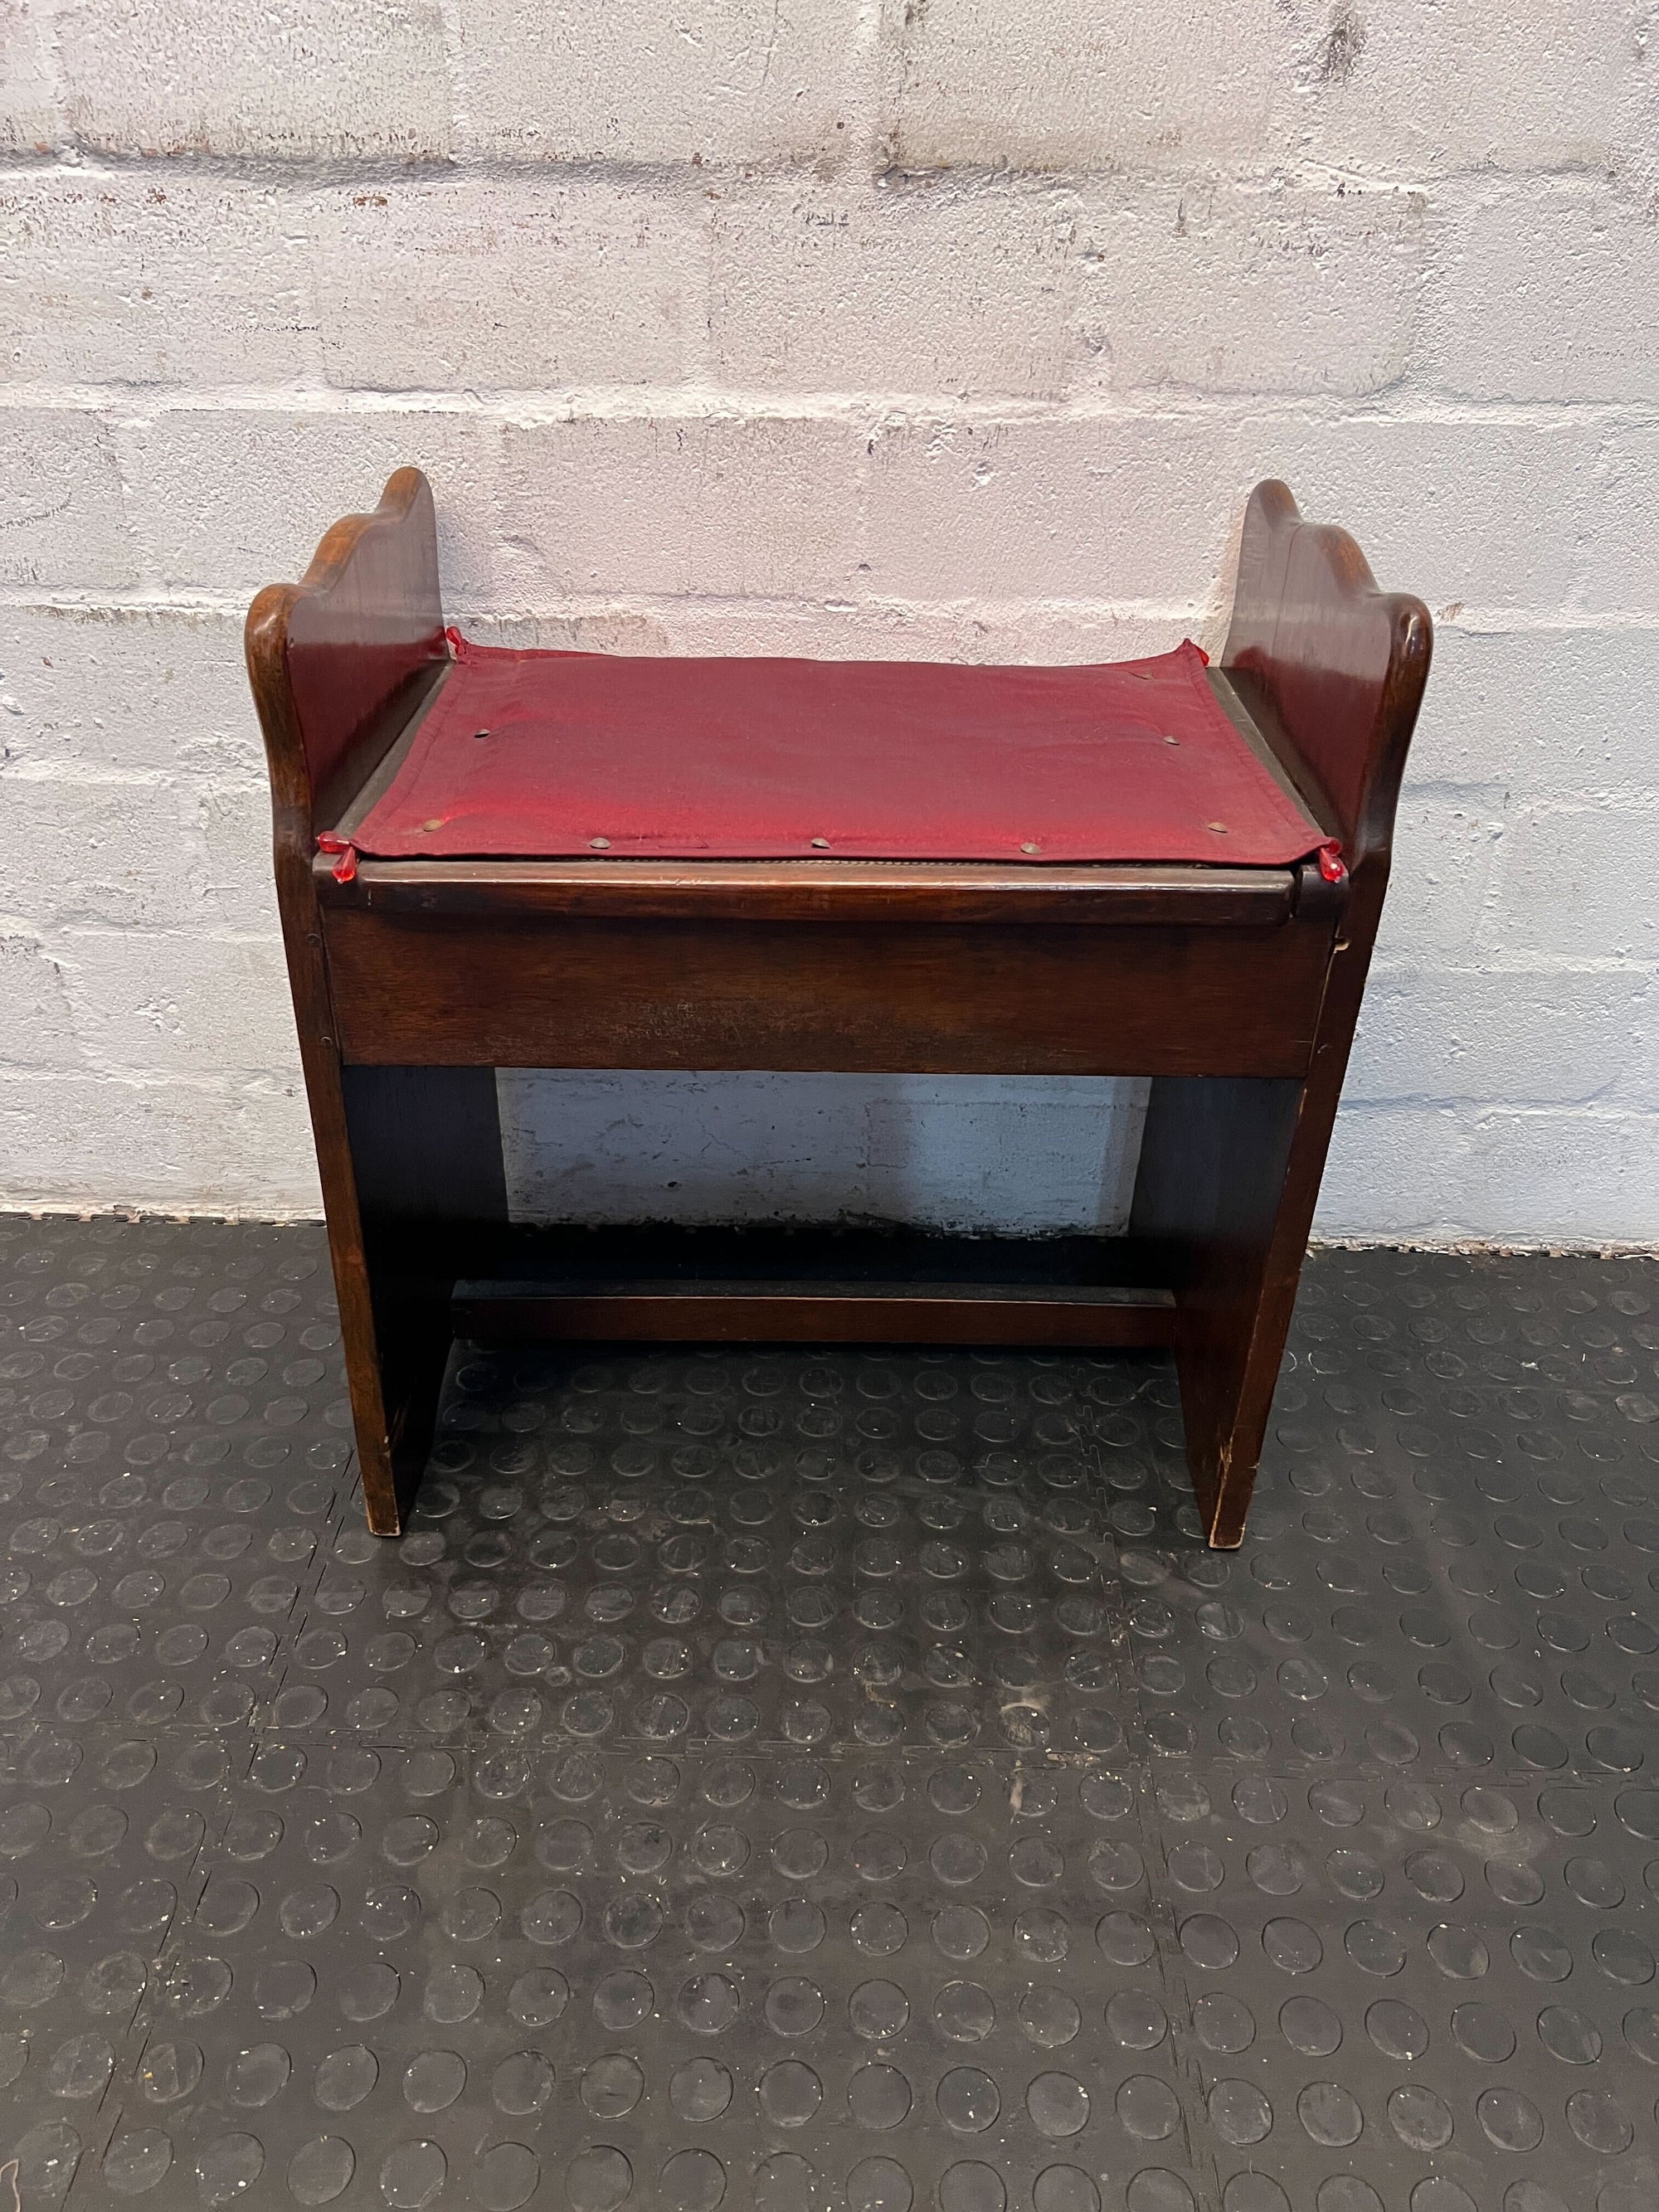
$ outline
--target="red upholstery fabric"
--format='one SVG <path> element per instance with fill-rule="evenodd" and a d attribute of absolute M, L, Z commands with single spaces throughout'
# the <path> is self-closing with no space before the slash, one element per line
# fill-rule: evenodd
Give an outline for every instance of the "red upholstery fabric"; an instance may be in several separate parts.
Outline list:
<path fill-rule="evenodd" d="M 1283 866 L 1317 849 L 1322 832 L 1258 761 L 1210 691 L 1196 646 L 1133 663 L 1049 668 L 759 659 L 665 659 L 484 649 L 457 640 L 457 659 L 391 784 L 351 836 L 360 853 L 380 857 L 629 856 L 744 858 L 823 857 L 1056 862 L 1111 860 Z"/>

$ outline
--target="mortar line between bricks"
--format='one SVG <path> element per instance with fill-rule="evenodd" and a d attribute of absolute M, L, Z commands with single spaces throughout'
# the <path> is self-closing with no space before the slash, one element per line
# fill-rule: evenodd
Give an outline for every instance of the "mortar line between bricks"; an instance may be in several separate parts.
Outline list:
<path fill-rule="evenodd" d="M 917 426 L 1010 428 L 1120 422 L 1221 422 L 1239 427 L 1273 421 L 1340 427 L 1472 427 L 1640 430 L 1659 424 L 1659 402 L 1638 399 L 1479 398 L 1400 380 L 1387 386 L 1352 392 L 1151 383 L 1107 392 L 1064 392 L 1036 396 L 992 390 L 971 397 L 931 386 L 761 386 L 686 379 L 663 383 L 468 386 L 465 388 L 355 386 L 331 382 L 222 384 L 65 380 L 0 385 L 0 410 L 131 416 L 139 419 L 264 412 L 302 416 L 434 415 L 529 429 L 597 421 L 652 425 L 682 421 L 837 424 L 896 431 Z"/>
<path fill-rule="evenodd" d="M 713 184 L 766 191 L 781 185 L 823 197 L 853 191 L 896 198 L 933 192 L 942 198 L 997 197 L 1042 202 L 1136 190 L 1227 191 L 1272 198 L 1289 191 L 1342 188 L 1346 195 L 1386 197 L 1462 189 L 1486 196 L 1555 187 L 1627 198 L 1602 161 L 1568 157 L 1502 169 L 1473 161 L 1433 167 L 1381 167 L 1312 156 L 1206 163 L 1201 173 L 1126 158 L 1109 163 L 1018 167 L 994 161 L 908 164 L 828 143 L 818 151 L 836 158 L 827 173 L 796 153 L 514 157 L 479 145 L 413 155 L 338 155 L 322 150 L 290 156 L 186 148 L 128 151 L 68 131 L 46 149 L 8 149 L 0 162 L 0 182 L 54 172 L 71 179 L 156 174 L 316 190 L 344 190 L 372 184 L 416 188 L 501 181 L 562 185 L 589 183 L 656 190 L 675 183 L 694 205 Z"/>

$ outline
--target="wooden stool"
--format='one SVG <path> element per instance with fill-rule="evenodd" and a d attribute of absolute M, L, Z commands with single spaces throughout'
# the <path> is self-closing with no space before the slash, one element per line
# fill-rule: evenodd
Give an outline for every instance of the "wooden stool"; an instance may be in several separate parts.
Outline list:
<path fill-rule="evenodd" d="M 1189 645 L 1152 661 L 1059 670 L 483 652 L 445 631 L 429 486 L 410 468 L 391 477 L 377 512 L 336 524 L 300 585 L 268 587 L 249 611 L 246 648 L 272 780 L 277 891 L 323 1188 L 369 1528 L 397 1534 L 423 1468 L 453 1336 L 1174 1346 L 1193 1482 L 1211 1544 L 1240 1540 L 1386 884 L 1399 784 L 1431 658 L 1431 620 L 1416 598 L 1381 593 L 1351 538 L 1303 521 L 1285 486 L 1264 482 L 1249 501 L 1231 628 L 1219 670 Z M 508 1224 L 494 1070 L 504 1066 L 1138 1074 L 1152 1078 L 1129 1238 L 1047 1245 L 830 1243 L 798 1261 L 802 1240 L 592 1237 L 538 1237 Z"/>

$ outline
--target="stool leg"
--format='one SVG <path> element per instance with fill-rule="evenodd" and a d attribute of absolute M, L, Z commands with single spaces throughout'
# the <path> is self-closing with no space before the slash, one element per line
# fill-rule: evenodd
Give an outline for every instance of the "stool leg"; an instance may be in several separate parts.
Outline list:
<path fill-rule="evenodd" d="M 1151 1089 L 1130 1230 L 1160 1249 L 1176 1299 L 1175 1346 L 1189 1465 L 1208 1543 L 1230 1549 L 1241 1543 L 1367 972 L 1387 872 L 1383 862 L 1358 882 L 1334 946 L 1310 1067 L 1306 1079 L 1155 1078 Z"/>
<path fill-rule="evenodd" d="M 1297 1080 L 1166 1077 L 1152 1085 L 1131 1230 L 1164 1253 L 1176 1298 L 1175 1349 L 1190 1468 L 1207 1540 L 1214 1547 L 1240 1544 L 1294 1301 L 1325 1146 L 1306 1126 L 1307 1086 Z"/>
<path fill-rule="evenodd" d="M 393 1467 L 372 1279 L 362 1231 L 338 1066 L 330 1043 L 301 1025 L 301 1040 L 341 1328 L 342 1348 L 368 1525 L 374 1534 L 397 1534 L 403 1525 Z"/>
<path fill-rule="evenodd" d="M 343 1087 L 346 1073 L 339 1060 L 308 851 L 279 835 L 276 851 L 276 881 L 295 1012 L 297 1036 L 313 1133 L 341 1328 L 342 1348 L 368 1527 L 375 1534 L 396 1534 L 402 1527 L 371 1271 L 365 1240 Z"/>

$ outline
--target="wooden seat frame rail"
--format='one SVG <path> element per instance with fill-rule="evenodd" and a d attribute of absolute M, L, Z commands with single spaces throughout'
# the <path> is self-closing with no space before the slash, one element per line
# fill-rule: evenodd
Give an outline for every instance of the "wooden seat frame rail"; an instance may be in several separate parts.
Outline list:
<path fill-rule="evenodd" d="M 1339 881 L 1310 860 L 1289 868 L 581 860 L 362 860 L 352 881 L 337 882 L 318 834 L 347 834 L 388 781 L 447 667 L 431 490 L 417 469 L 393 475 L 375 512 L 336 524 L 300 584 L 268 587 L 249 611 L 246 648 L 272 782 L 276 886 L 321 1179 L 369 1528 L 398 1532 L 426 1461 L 453 1336 L 1173 1346 L 1193 1484 L 1211 1544 L 1240 1542 L 1385 889 L 1400 781 L 1430 661 L 1431 623 L 1418 599 L 1380 592 L 1351 537 L 1304 520 L 1283 483 L 1259 484 L 1245 514 L 1231 628 L 1212 688 L 1243 737 L 1342 849 Z M 913 1283 L 860 1266 L 847 1279 L 756 1279 L 750 1268 L 712 1281 L 647 1252 L 618 1279 L 526 1261 L 524 1237 L 509 1229 L 495 1072 L 499 1066 L 1145 1075 L 1152 1079 L 1125 1264 L 1086 1268 L 1079 1280 L 974 1279 L 958 1266 Z"/>

